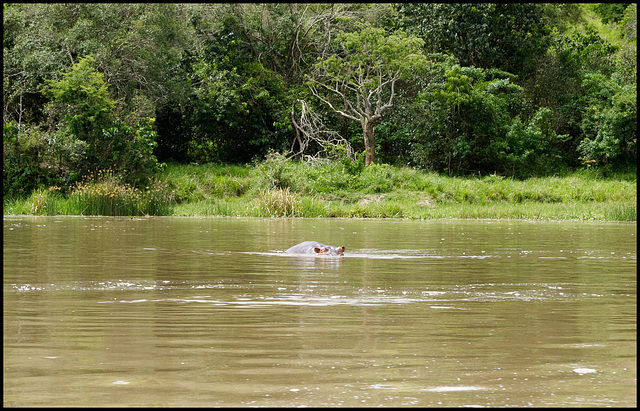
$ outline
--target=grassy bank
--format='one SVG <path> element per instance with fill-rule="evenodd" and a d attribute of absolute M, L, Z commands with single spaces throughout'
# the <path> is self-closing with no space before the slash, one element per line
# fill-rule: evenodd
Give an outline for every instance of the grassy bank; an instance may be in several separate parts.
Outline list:
<path fill-rule="evenodd" d="M 272 156 L 263 163 L 249 166 L 215 165 L 168 165 L 148 189 L 128 191 L 117 184 L 102 182 L 89 184 L 67 195 L 59 194 L 55 189 L 39 190 L 26 199 L 4 201 L 4 214 L 39 214 L 220 216 L 405 218 L 424 219 L 455 218 L 592 220 L 605 221 L 637 221 L 637 182 L 635 170 L 624 173 L 606 173 L 596 170 L 583 170 L 563 176 L 533 178 L 522 181 L 496 176 L 472 177 L 450 177 L 418 170 L 381 165 L 359 168 L 348 163 L 332 162 L 314 164 L 293 162 L 278 156 Z"/>

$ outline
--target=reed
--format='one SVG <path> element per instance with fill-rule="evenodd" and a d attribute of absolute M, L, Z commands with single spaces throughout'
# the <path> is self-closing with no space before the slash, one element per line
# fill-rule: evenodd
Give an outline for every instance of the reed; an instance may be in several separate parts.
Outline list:
<path fill-rule="evenodd" d="M 302 203 L 298 195 L 291 192 L 289 188 L 284 189 L 264 189 L 259 191 L 257 196 L 254 201 L 255 205 L 253 208 L 258 216 L 267 217 L 291 217 L 302 216 Z"/>
<path fill-rule="evenodd" d="M 70 197 L 79 205 L 83 208 L 80 214 L 85 215 L 106 215 L 113 216 L 136 215 L 135 205 L 138 195 L 131 187 L 121 186 L 116 183 L 109 181 L 100 181 L 102 182 L 80 184 L 72 190 Z"/>
<path fill-rule="evenodd" d="M 53 215 L 95 215 L 118 216 L 145 215 L 170 215 L 173 201 L 173 194 L 168 188 L 167 183 L 157 179 L 149 179 L 148 185 L 141 189 L 133 187 L 122 183 L 121 178 L 108 171 L 104 171 L 99 173 L 91 179 L 73 186 L 68 195 L 61 194 L 58 187 L 43 188 L 36 190 L 24 200 L 14 199 L 5 202 L 5 213 L 14 214 Z"/>
<path fill-rule="evenodd" d="M 59 191 L 59 187 L 50 187 L 47 189 L 41 188 L 34 191 L 28 199 L 26 204 L 29 214 L 40 215 L 52 215 L 56 213 L 57 205 L 60 199 Z"/>
<path fill-rule="evenodd" d="M 125 184 L 120 177 L 108 171 L 103 171 L 96 178 L 84 183 L 80 183 L 73 187 L 69 197 L 70 201 L 79 212 L 78 214 L 89 215 L 125 216 L 140 215 L 165 215 L 169 213 L 172 200 L 172 194 L 168 189 L 168 184 L 157 179 L 150 178 L 147 185 L 142 189 Z"/>

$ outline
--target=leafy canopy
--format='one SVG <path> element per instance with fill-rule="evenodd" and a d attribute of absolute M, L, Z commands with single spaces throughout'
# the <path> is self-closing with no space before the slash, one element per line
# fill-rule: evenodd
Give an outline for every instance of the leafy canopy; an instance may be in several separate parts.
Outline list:
<path fill-rule="evenodd" d="M 78 137 L 86 139 L 87 135 L 95 131 L 101 131 L 110 121 L 111 113 L 115 106 L 115 101 L 109 97 L 108 85 L 104 80 L 103 74 L 95 70 L 91 65 L 94 61 L 93 57 L 89 55 L 81 59 L 66 72 L 61 80 L 47 80 L 42 89 L 43 93 L 57 102 L 68 105 L 66 117 L 70 127 L 70 131 Z"/>
<path fill-rule="evenodd" d="M 410 74 L 415 70 L 427 64 L 426 56 L 420 51 L 425 43 L 422 39 L 410 36 L 402 31 L 398 31 L 388 36 L 383 29 L 364 25 L 359 31 L 349 32 L 339 32 L 335 40 L 335 52 L 326 59 L 319 57 L 315 67 L 311 83 L 325 81 L 342 83 L 344 90 L 355 94 L 356 100 L 358 94 L 379 100 L 383 97 L 381 91 L 387 85 L 391 86 L 395 81 Z"/>

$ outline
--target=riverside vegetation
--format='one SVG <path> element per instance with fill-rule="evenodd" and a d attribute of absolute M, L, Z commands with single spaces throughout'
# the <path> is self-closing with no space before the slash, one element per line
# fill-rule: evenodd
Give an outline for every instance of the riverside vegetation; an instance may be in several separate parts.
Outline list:
<path fill-rule="evenodd" d="M 263 162 L 243 166 L 214 164 L 196 165 L 169 164 L 141 190 L 122 183 L 113 173 L 104 173 L 87 183 L 78 184 L 66 194 L 56 187 L 34 191 L 30 196 L 22 199 L 4 199 L 4 214 L 67 215 L 137 215 L 289 217 L 336 217 L 432 219 L 441 218 L 589 220 L 606 221 L 637 221 L 637 181 L 635 169 L 624 172 L 608 172 L 604 169 L 584 169 L 561 176 L 538 177 L 521 180 L 493 175 L 469 177 L 451 177 L 406 167 L 397 167 L 384 164 L 373 164 L 368 167 L 348 161 L 332 161 L 300 162 L 272 152 Z"/>
<path fill-rule="evenodd" d="M 633 3 L 381 3 L 355 4 L 254 3 L 184 4 L 160 3 L 8 3 L 3 5 L 3 202 L 5 214 L 131 215 L 458 218 L 498 218 L 636 220 L 637 116 L 637 5 Z"/>

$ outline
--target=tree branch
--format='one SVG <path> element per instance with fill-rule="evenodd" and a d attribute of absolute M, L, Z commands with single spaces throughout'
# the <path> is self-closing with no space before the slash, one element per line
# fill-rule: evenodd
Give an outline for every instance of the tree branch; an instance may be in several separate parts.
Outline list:
<path fill-rule="evenodd" d="M 360 122 L 362 118 L 359 118 L 345 112 L 345 111 L 335 108 L 331 102 L 320 95 L 317 90 L 315 86 L 310 86 L 310 89 L 313 95 L 329 106 L 333 111 L 347 118 Z M 341 92 L 337 88 L 330 88 L 325 84 L 315 80 L 316 79 L 310 79 L 315 83 L 320 85 L 339 96 L 350 105 L 346 98 L 345 94 Z M 352 107 L 349 108 L 353 109 Z"/>

